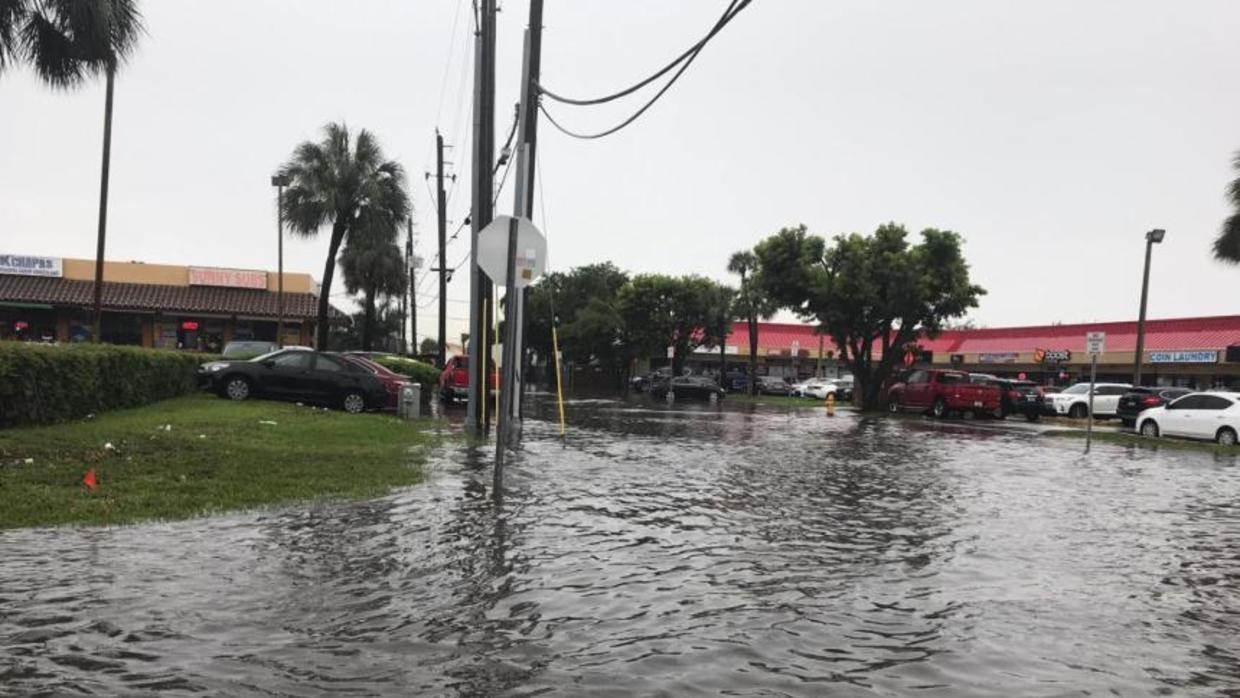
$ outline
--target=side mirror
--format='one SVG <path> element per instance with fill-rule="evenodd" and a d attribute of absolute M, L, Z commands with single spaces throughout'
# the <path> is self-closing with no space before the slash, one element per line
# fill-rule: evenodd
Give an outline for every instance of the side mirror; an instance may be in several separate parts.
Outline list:
<path fill-rule="evenodd" d="M 268 359 L 263 362 L 263 364 L 266 368 L 271 369 L 275 367 L 276 363 L 274 359 Z"/>

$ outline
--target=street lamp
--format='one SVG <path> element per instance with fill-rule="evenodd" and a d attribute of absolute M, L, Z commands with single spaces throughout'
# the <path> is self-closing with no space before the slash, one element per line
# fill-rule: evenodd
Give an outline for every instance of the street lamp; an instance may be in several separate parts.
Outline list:
<path fill-rule="evenodd" d="M 1142 368 L 1144 348 L 1144 336 L 1152 246 L 1163 242 L 1166 230 L 1160 229 L 1155 229 L 1146 233 L 1146 246 L 1144 267 L 1137 333 L 1136 347 L 1134 361 L 1133 382 L 1134 386 L 1140 386 L 1142 381 Z"/>
<path fill-rule="evenodd" d="M 289 175 L 281 173 L 271 177 L 271 185 L 277 187 L 277 217 L 278 239 L 278 271 L 277 312 L 278 316 L 276 346 L 283 347 L 284 303 L 283 274 L 283 230 L 282 203 L 284 187 L 289 186 L 291 179 Z"/>

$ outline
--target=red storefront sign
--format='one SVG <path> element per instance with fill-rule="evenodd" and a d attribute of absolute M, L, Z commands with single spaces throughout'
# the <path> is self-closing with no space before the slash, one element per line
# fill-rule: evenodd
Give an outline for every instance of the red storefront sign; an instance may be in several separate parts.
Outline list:
<path fill-rule="evenodd" d="M 265 290 L 267 286 L 267 273 L 263 271 L 239 270 L 233 269 L 189 267 L 189 284 L 193 285 L 260 289 Z"/>

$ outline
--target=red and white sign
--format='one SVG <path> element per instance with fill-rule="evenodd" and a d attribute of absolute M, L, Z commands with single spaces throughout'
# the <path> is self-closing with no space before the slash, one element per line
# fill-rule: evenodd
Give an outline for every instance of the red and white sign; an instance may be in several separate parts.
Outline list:
<path fill-rule="evenodd" d="M 189 267 L 189 285 L 230 287 L 267 290 L 267 273 L 263 271 L 212 268 Z"/>

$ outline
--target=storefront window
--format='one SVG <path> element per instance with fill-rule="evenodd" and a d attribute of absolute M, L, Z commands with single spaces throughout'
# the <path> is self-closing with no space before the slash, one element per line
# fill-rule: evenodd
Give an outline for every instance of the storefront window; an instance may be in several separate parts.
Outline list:
<path fill-rule="evenodd" d="M 237 320 L 235 326 L 234 339 L 250 341 L 276 341 L 276 329 L 277 323 L 273 321 L 247 320 Z"/>
<path fill-rule="evenodd" d="M 153 340 L 155 348 L 166 349 L 174 349 L 178 348 L 179 337 L 178 336 L 178 322 L 174 319 L 163 318 L 155 321 L 153 329 Z"/>
<path fill-rule="evenodd" d="M 110 344 L 127 345 L 142 345 L 142 316 L 134 314 L 122 313 L 109 313 L 105 312 L 102 317 L 101 338 L 102 342 Z"/>
<path fill-rule="evenodd" d="M 45 308 L 0 307 L 0 340 L 50 342 L 55 341 L 56 335 L 56 316 L 53 310 Z"/>

